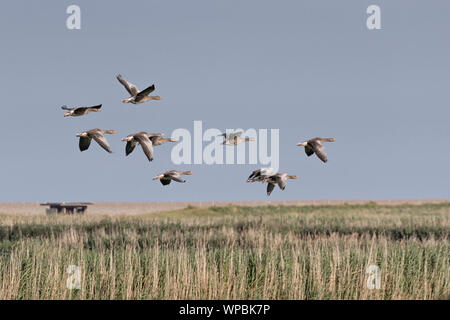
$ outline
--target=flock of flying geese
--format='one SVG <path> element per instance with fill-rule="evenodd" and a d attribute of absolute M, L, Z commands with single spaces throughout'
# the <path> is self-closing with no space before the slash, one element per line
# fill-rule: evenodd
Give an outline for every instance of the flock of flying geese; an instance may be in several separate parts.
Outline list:
<path fill-rule="evenodd" d="M 175 142 L 178 140 L 171 138 L 163 138 L 164 134 L 160 133 L 151 133 L 143 131 L 129 135 L 121 140 L 126 142 L 125 151 L 127 157 L 135 148 L 138 143 L 141 147 L 145 155 L 150 162 L 154 160 L 154 155 L 153 147 L 158 146 L 167 142 Z M 274 173 L 272 168 L 262 168 L 252 172 L 246 182 L 258 182 L 267 183 L 267 195 L 270 195 L 277 184 L 281 190 L 284 190 L 289 179 L 298 179 L 298 176 L 285 173 Z M 130 98 L 122 100 L 123 103 L 139 104 L 147 101 L 156 100 L 162 100 L 161 96 L 149 96 L 156 89 L 154 84 L 141 91 L 134 85 L 126 80 L 119 74 L 116 79 L 123 85 L 130 95 Z M 110 153 L 112 152 L 108 142 L 103 134 L 115 134 L 116 130 L 104 130 L 97 128 L 85 131 L 76 135 L 79 139 L 79 147 L 80 151 L 84 151 L 88 149 L 93 138 L 103 149 Z M 323 162 L 327 162 L 327 157 L 323 143 L 337 141 L 333 138 L 323 138 L 317 137 L 297 144 L 297 146 L 303 146 L 308 157 L 314 154 Z M 181 183 L 187 182 L 182 177 L 182 175 L 193 175 L 192 171 L 169 170 L 154 177 L 153 180 L 159 180 L 164 185 L 168 185 L 172 180 Z M 65 112 L 63 117 L 73 116 L 73 117 L 86 115 L 92 112 L 100 112 L 102 104 L 89 107 L 78 107 L 70 108 L 65 105 L 61 107 Z M 219 135 L 224 137 L 223 145 L 237 145 L 237 144 L 255 140 L 255 138 L 241 137 L 243 131 L 230 133 L 223 133 Z"/>

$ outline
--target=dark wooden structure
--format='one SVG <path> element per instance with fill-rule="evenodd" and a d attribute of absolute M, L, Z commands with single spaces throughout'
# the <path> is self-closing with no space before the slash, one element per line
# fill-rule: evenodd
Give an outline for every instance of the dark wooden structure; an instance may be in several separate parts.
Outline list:
<path fill-rule="evenodd" d="M 46 203 L 42 203 L 39 205 L 44 206 L 50 206 L 46 210 L 47 215 L 48 214 L 72 214 L 76 213 L 78 214 L 82 214 L 87 210 L 87 206 L 92 204 L 94 203 L 86 202 L 48 202 Z"/>

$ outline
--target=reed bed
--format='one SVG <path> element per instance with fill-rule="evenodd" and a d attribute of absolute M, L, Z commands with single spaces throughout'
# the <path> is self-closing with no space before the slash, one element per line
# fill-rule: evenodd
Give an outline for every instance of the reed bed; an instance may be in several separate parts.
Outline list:
<path fill-rule="evenodd" d="M 201 208 L 189 207 L 183 210 L 142 215 L 110 215 L 60 216 L 0 214 L 0 299 L 446 299 L 450 298 L 450 203 L 437 204 L 383 206 L 374 204 L 329 206 L 284 206 L 242 207 L 236 206 Z M 371 289 L 367 284 L 371 274 L 367 272 L 371 264 L 379 268 L 379 288 Z M 74 275 L 67 269 L 74 265 L 80 269 L 79 288 L 68 288 L 68 279 Z"/>

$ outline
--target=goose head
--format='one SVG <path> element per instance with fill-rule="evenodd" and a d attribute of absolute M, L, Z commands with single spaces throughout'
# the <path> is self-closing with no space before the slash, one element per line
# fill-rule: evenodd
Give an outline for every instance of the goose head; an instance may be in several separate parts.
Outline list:
<path fill-rule="evenodd" d="M 159 180 L 163 178 L 164 176 L 164 174 L 159 174 L 161 175 L 157 175 L 157 176 L 152 179 L 154 180 Z"/>
<path fill-rule="evenodd" d="M 125 141 L 128 142 L 134 139 L 134 137 L 132 136 L 128 136 L 122 139 L 121 140 L 121 141 Z"/>
<path fill-rule="evenodd" d="M 307 145 L 307 141 L 299 143 L 298 142 L 297 146 L 301 146 L 305 147 Z"/>

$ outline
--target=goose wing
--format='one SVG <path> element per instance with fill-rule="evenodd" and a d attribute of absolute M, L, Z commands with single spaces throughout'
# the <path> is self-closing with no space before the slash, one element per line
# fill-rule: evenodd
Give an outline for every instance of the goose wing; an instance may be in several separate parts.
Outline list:
<path fill-rule="evenodd" d="M 134 139 L 130 141 L 127 141 L 126 148 L 125 147 L 126 155 L 127 157 L 134 149 L 137 143 L 138 142 Z"/>
<path fill-rule="evenodd" d="M 100 110 L 102 106 L 102 104 L 94 106 L 92 106 L 87 109 L 94 110 Z"/>
<path fill-rule="evenodd" d="M 140 135 L 136 135 L 135 138 L 140 144 L 143 150 L 149 161 L 152 161 L 153 159 L 153 150 L 152 143 L 148 137 L 147 135 L 143 134 L 138 134 Z"/>
<path fill-rule="evenodd" d="M 80 151 L 84 151 L 88 149 L 90 145 L 92 138 L 88 136 L 86 137 L 80 137 L 79 142 L 79 147 Z"/>
<path fill-rule="evenodd" d="M 143 98 L 148 95 L 155 90 L 155 88 L 154 83 L 153 85 L 148 87 L 140 92 L 136 95 L 136 100 L 139 100 Z"/>
<path fill-rule="evenodd" d="M 172 180 L 176 181 L 177 182 L 182 183 L 187 182 L 178 174 L 171 174 L 170 176 Z"/>
<path fill-rule="evenodd" d="M 131 96 L 134 97 L 139 93 L 139 89 L 134 85 L 126 80 L 119 74 L 117 77 L 118 81 L 122 84 Z"/>
<path fill-rule="evenodd" d="M 165 176 L 180 175 L 181 175 L 181 171 L 175 170 L 171 170 L 167 171 L 163 173 Z"/>
<path fill-rule="evenodd" d="M 111 153 L 112 153 L 112 151 L 106 139 L 102 133 L 100 132 L 94 132 L 92 133 L 91 134 L 92 138 L 104 149 L 108 152 Z"/>
<path fill-rule="evenodd" d="M 327 157 L 324 146 L 319 142 L 317 141 L 313 141 L 315 142 L 310 143 L 313 151 L 316 153 L 317 157 L 325 163 L 326 161 L 327 163 Z"/>
<path fill-rule="evenodd" d="M 61 109 L 69 111 L 74 109 L 76 108 L 70 108 L 65 105 L 61 106 Z"/>
<path fill-rule="evenodd" d="M 313 148 L 309 145 L 307 144 L 305 147 L 305 152 L 308 157 L 312 155 L 313 153 L 314 155 L 314 151 Z"/>
<path fill-rule="evenodd" d="M 176 170 L 171 170 L 164 173 L 165 177 L 167 177 L 177 182 L 183 183 L 186 181 L 181 177 L 181 173 L 183 172 Z"/>
<path fill-rule="evenodd" d="M 275 186 L 273 183 L 269 182 L 267 186 L 267 195 L 269 196 L 272 192 Z"/>
<path fill-rule="evenodd" d="M 163 185 L 167 185 L 170 184 L 171 180 L 170 178 L 164 178 L 160 179 L 160 181 Z"/>
<path fill-rule="evenodd" d="M 248 182 L 257 182 L 255 181 L 266 182 L 270 179 L 270 177 L 274 175 L 273 170 L 272 168 L 262 168 L 254 171 L 253 172 L 248 179 Z"/>
<path fill-rule="evenodd" d="M 261 169 L 257 169 L 259 170 L 254 170 L 248 178 L 248 181 L 250 181 L 260 176 L 261 176 Z"/>
<path fill-rule="evenodd" d="M 74 108 L 74 110 L 73 114 L 76 115 L 81 115 L 85 114 L 85 113 L 88 108 L 86 107 L 77 107 L 79 108 Z"/>

